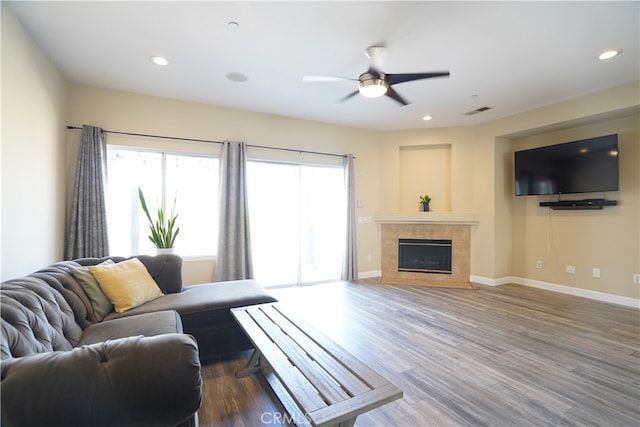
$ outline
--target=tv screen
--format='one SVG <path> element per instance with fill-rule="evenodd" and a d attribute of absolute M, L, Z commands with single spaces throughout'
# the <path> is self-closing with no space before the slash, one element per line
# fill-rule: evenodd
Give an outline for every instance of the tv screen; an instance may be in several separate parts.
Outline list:
<path fill-rule="evenodd" d="M 618 191 L 618 136 L 615 134 L 515 152 L 515 192 L 516 196 L 529 195 L 545 195 L 577 193 Z"/>

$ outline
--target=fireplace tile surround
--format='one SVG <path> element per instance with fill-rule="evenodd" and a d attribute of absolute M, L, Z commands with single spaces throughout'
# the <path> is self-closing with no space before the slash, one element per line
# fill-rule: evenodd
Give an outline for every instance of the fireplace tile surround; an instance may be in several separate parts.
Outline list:
<path fill-rule="evenodd" d="M 443 212 L 435 213 L 428 212 L 424 213 L 386 213 L 376 215 L 376 222 L 382 225 L 382 284 L 389 284 L 443 287 L 472 288 L 469 282 L 470 272 L 471 238 L 471 227 L 478 223 L 476 214 L 470 213 L 449 213 Z M 405 239 L 447 239 L 452 241 L 452 274 L 446 274 L 398 271 L 398 243 L 400 238 Z"/>

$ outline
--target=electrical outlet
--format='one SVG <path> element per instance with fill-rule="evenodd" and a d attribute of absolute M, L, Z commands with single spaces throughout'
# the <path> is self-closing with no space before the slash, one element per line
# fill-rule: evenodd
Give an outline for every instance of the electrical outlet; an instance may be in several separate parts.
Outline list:
<path fill-rule="evenodd" d="M 566 265 L 566 273 L 571 274 L 576 274 L 576 267 L 572 265 Z"/>
<path fill-rule="evenodd" d="M 593 268 L 592 273 L 592 277 L 595 278 L 600 278 L 600 273 L 601 275 L 600 268 Z"/>
<path fill-rule="evenodd" d="M 633 278 L 634 283 L 639 284 L 640 284 L 640 274 L 635 274 L 634 273 Z"/>
<path fill-rule="evenodd" d="M 543 268 L 543 264 L 542 261 L 536 261 L 536 269 L 541 269 Z"/>

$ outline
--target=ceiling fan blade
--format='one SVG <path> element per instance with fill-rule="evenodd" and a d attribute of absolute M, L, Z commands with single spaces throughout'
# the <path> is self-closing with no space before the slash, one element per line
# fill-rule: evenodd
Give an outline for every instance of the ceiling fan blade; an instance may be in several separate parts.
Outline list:
<path fill-rule="evenodd" d="M 385 95 L 393 99 L 399 103 L 404 106 L 408 105 L 409 103 L 400 96 L 393 88 L 389 87 Z"/>
<path fill-rule="evenodd" d="M 303 76 L 302 81 L 305 82 L 325 82 L 348 81 L 357 81 L 357 79 L 351 78 L 340 77 L 330 76 Z"/>
<path fill-rule="evenodd" d="M 355 90 L 357 91 L 352 92 L 340 100 L 340 102 L 348 101 L 347 100 L 353 97 L 359 93 L 359 90 Z"/>
<path fill-rule="evenodd" d="M 432 78 L 449 76 L 451 72 L 447 71 L 440 72 L 413 73 L 397 74 L 387 74 L 386 76 L 388 81 L 390 85 L 416 80 Z"/>

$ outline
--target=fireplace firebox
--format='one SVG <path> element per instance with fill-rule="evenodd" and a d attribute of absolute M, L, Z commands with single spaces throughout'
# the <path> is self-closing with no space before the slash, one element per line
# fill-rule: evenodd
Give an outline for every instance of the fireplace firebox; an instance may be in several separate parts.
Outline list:
<path fill-rule="evenodd" d="M 402 238 L 398 240 L 398 271 L 405 272 L 452 274 L 452 241 L 441 239 L 408 239 Z"/>

